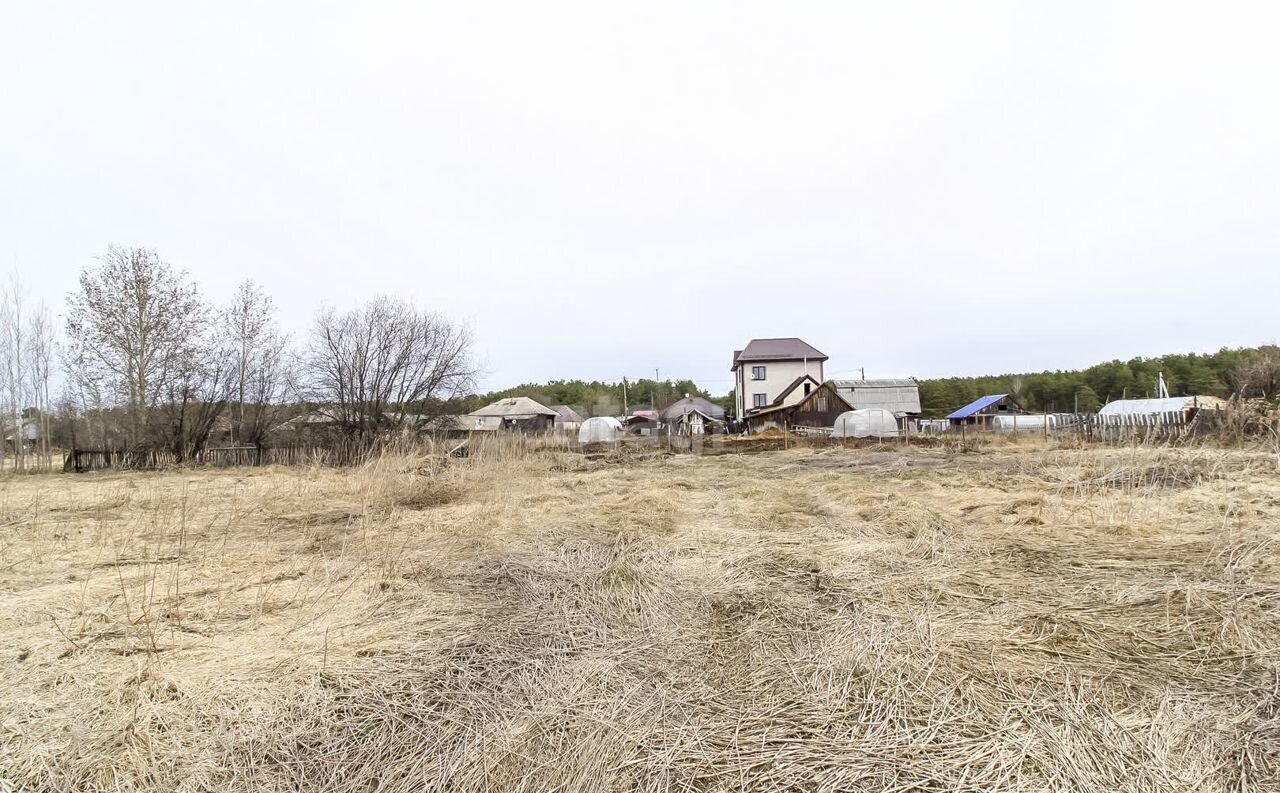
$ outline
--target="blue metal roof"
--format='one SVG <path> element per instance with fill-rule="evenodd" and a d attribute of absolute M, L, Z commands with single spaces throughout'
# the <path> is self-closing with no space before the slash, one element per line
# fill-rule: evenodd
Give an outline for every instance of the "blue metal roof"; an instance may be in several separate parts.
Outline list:
<path fill-rule="evenodd" d="M 946 416 L 947 419 L 958 419 L 967 418 L 975 414 L 979 411 L 993 404 L 1006 397 L 1008 394 L 996 394 L 983 396 L 963 407 Z"/>

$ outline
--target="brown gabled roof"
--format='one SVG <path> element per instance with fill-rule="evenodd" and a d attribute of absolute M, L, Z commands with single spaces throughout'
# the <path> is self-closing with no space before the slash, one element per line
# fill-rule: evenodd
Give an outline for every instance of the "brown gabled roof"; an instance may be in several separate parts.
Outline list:
<path fill-rule="evenodd" d="M 787 386 L 770 405 L 780 405 L 792 391 L 798 387 L 806 380 L 812 380 L 815 386 L 820 386 L 822 383 L 812 376 L 813 375 L 805 374 L 798 377 Z"/>
<path fill-rule="evenodd" d="M 735 368 L 742 362 L 759 361 L 800 360 L 825 361 L 829 358 L 823 353 L 799 338 L 752 339 L 742 351 L 735 351 L 731 370 Z"/>
<path fill-rule="evenodd" d="M 821 384 L 798 402 L 790 405 L 784 405 L 777 402 L 771 403 L 765 407 L 749 410 L 744 414 L 743 419 L 749 419 L 776 412 L 788 411 L 792 412 L 797 411 L 825 388 L 829 390 L 841 402 L 848 404 L 846 400 L 831 385 L 831 381 Z"/>

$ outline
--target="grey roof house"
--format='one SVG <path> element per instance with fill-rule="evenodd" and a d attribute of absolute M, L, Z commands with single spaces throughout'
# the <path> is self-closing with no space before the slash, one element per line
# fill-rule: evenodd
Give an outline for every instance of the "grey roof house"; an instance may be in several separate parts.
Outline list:
<path fill-rule="evenodd" d="M 824 353 L 799 338 L 781 338 L 753 339 L 742 349 L 734 352 L 731 369 L 734 374 L 736 415 L 740 418 L 755 410 L 771 406 L 782 396 L 784 404 L 803 399 L 816 387 L 812 384 L 824 382 L 823 365 L 828 358 Z M 806 374 L 812 381 L 806 380 Z"/>
<path fill-rule="evenodd" d="M 725 414 L 724 408 L 701 397 L 687 395 L 671 404 L 661 412 L 662 421 L 668 425 L 673 434 L 695 434 L 700 435 L 711 431 L 711 425 L 722 425 Z"/>
<path fill-rule="evenodd" d="M 502 399 L 467 415 L 481 420 L 476 428 L 481 430 L 514 429 L 529 431 L 548 431 L 552 429 L 559 414 L 555 411 L 527 397 L 522 396 Z"/>

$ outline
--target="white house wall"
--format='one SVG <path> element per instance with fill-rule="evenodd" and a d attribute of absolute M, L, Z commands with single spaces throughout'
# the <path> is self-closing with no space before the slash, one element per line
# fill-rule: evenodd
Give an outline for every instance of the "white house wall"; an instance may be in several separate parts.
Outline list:
<path fill-rule="evenodd" d="M 739 382 L 741 386 L 738 395 L 739 417 L 754 407 L 753 395 L 759 393 L 766 394 L 766 404 L 771 404 L 787 386 L 803 375 L 808 374 L 815 378 L 819 383 L 823 382 L 823 366 L 821 361 L 754 361 L 748 361 L 739 363 Z M 791 394 L 785 404 L 796 404 L 805 397 L 803 385 Z M 752 380 L 752 369 L 756 366 L 766 366 L 766 378 L 761 381 Z"/>

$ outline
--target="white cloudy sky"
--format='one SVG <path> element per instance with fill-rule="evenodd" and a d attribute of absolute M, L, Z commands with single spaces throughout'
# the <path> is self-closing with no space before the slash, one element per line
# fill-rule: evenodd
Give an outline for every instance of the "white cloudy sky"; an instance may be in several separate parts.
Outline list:
<path fill-rule="evenodd" d="M 561 377 L 690 376 L 718 392 L 729 389 L 728 356 L 752 337 L 798 335 L 831 355 L 828 373 L 933 376 L 1081 366 L 1098 360 L 1276 341 L 1280 277 L 1280 55 L 1277 5 L 1068 4 L 1050 14 L 1040 4 L 770 3 L 143 3 L 6 3 L 0 13 L 0 265 L 16 264 L 37 292 L 60 304 L 79 270 L 112 243 L 153 246 L 221 301 L 247 276 L 274 293 L 283 325 L 302 332 L 321 302 L 344 307 L 389 291 L 472 323 L 490 387 Z"/>

